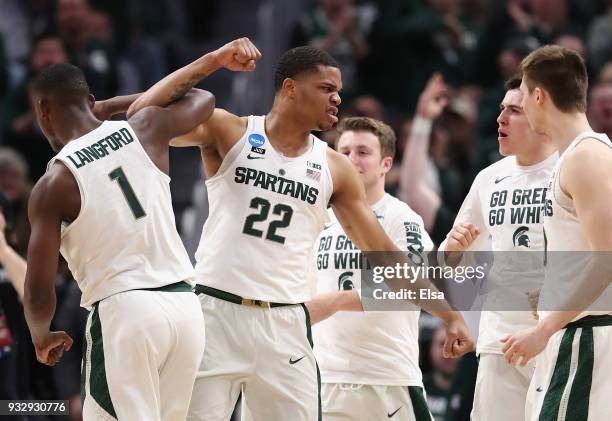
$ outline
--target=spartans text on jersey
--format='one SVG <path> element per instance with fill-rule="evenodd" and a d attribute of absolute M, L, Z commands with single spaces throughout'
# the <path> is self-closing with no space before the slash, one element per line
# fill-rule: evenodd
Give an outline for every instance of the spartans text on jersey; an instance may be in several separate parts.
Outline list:
<path fill-rule="evenodd" d="M 250 181 L 254 187 L 257 187 L 277 193 L 299 199 L 313 205 L 315 204 L 318 196 L 319 190 L 316 188 L 300 182 L 267 173 L 263 171 L 251 168 L 240 167 L 236 167 L 234 180 L 236 183 L 249 185 Z"/>

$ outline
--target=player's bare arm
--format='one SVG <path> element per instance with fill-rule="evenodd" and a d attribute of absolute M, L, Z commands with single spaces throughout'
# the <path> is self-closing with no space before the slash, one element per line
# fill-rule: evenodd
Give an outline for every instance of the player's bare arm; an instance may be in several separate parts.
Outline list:
<path fill-rule="evenodd" d="M 130 107 L 128 111 L 128 118 L 139 110 L 147 106 L 159 106 L 164 107 L 180 98 L 203 79 L 219 69 L 224 68 L 234 71 L 251 71 L 255 69 L 256 63 L 261 57 L 261 53 L 248 38 L 241 38 L 231 42 L 212 52 L 206 54 L 195 61 L 169 75 L 157 83 L 137 99 Z M 200 146 L 207 176 L 215 174 L 224 156 L 240 138 L 246 129 L 247 125 L 247 118 L 239 117 L 222 109 L 216 109 L 210 118 L 201 119 L 200 124 L 188 133 L 183 133 L 172 140 L 171 146 Z"/>
<path fill-rule="evenodd" d="M 7 276 L 14 288 L 20 301 L 23 301 L 25 276 L 26 270 L 26 262 L 8 243 L 5 235 L 6 223 L 3 213 L 0 210 L 0 263 L 6 272 Z"/>
<path fill-rule="evenodd" d="M 327 154 L 334 186 L 333 194 L 330 202 L 335 214 L 347 235 L 359 249 L 365 252 L 373 251 L 400 252 L 399 248 L 393 243 L 377 220 L 367 203 L 363 184 L 352 165 L 346 157 L 330 149 Z M 445 300 L 415 300 L 414 304 L 445 321 L 447 333 L 446 355 L 457 357 L 473 349 L 473 342 L 469 335 L 467 327 L 460 313 L 453 310 Z M 420 278 L 411 284 L 396 280 L 388 280 L 389 286 L 394 289 L 408 288 L 418 290 L 422 288 L 436 289 L 427 279 Z M 404 262 L 409 263 L 407 257 Z"/>
<path fill-rule="evenodd" d="M 134 94 L 113 97 L 106 100 L 96 100 L 96 101 L 92 110 L 95 116 L 101 121 L 108 120 L 115 115 L 126 112 L 135 100 L 140 97 L 143 93 L 138 93 Z"/>
<path fill-rule="evenodd" d="M 332 316 L 339 311 L 363 311 L 363 307 L 357 290 L 351 290 L 347 291 L 339 291 L 321 294 L 317 295 L 307 302 L 305 303 L 309 311 L 311 319 L 311 324 L 315 324 L 324 320 Z"/>
<path fill-rule="evenodd" d="M 168 173 L 169 169 L 168 154 L 168 144 L 170 139 L 177 136 L 190 131 L 202 121 L 206 121 L 213 113 L 215 102 L 214 96 L 210 92 L 192 88 L 190 92 L 166 107 L 150 106 L 144 108 L 133 114 L 128 121 L 135 131 L 148 154 L 159 168 Z"/>
<path fill-rule="evenodd" d="M 416 114 L 411 127 L 410 138 L 404 152 L 400 173 L 400 188 L 404 193 L 410 206 L 422 217 L 426 230 L 430 231 L 433 226 L 436 214 L 441 204 L 441 199 L 425 182 L 426 167 L 429 144 L 433 121 L 440 116 L 448 102 L 447 93 L 448 89 L 441 75 L 437 73 L 430 78 L 420 96 L 418 101 Z"/>
<path fill-rule="evenodd" d="M 556 311 L 541 321 L 533 328 L 519 332 L 505 339 L 504 351 L 507 361 L 512 365 L 522 356 L 521 366 L 541 352 L 547 344 L 549 338 L 557 331 L 563 328 L 598 298 L 609 285 L 612 272 L 612 263 L 608 257 L 610 253 L 596 253 L 612 251 L 612 154 L 609 147 L 598 142 L 586 141 L 576 147 L 568 156 L 560 170 L 561 187 L 566 194 L 573 199 L 577 215 L 592 252 L 590 258 L 580 277 L 575 280 L 572 293 L 558 307 L 561 311 Z"/>
<path fill-rule="evenodd" d="M 149 89 L 133 103 L 128 112 L 129 117 L 139 110 L 149 105 L 165 106 L 177 100 L 183 96 L 200 81 L 221 68 L 226 68 L 233 71 L 251 71 L 255 69 L 257 60 L 261 59 L 261 54 L 248 38 L 239 38 L 212 52 L 208 53 L 164 78 Z"/>
<path fill-rule="evenodd" d="M 60 358 L 64 350 L 69 350 L 74 341 L 64 332 L 50 332 L 50 326 L 55 311 L 56 301 L 54 282 L 57 271 L 60 245 L 60 230 L 62 222 L 71 222 L 76 219 L 80 210 L 80 194 L 76 181 L 70 172 L 64 165 L 56 163 L 40 180 L 33 189 L 30 198 L 28 212 L 31 228 L 31 235 L 28 250 L 28 262 L 25 282 L 24 305 L 25 316 L 30 330 L 38 361 L 48 365 L 54 365 Z"/>

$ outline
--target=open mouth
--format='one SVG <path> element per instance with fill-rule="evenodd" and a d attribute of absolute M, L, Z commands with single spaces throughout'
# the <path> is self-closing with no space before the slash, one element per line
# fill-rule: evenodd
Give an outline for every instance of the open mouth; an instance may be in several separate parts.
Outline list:
<path fill-rule="evenodd" d="M 338 114 L 338 109 L 335 107 L 329 107 L 327 110 L 327 114 L 330 119 L 335 123 L 339 122 L 338 121 L 337 112 Z"/>
<path fill-rule="evenodd" d="M 507 133 L 503 132 L 502 130 L 498 130 L 498 138 L 499 140 L 504 139 L 504 141 L 507 137 L 508 136 Z"/>

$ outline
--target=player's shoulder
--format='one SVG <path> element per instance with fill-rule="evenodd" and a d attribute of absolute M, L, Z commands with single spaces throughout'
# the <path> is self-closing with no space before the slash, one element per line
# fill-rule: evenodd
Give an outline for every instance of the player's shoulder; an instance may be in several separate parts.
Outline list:
<path fill-rule="evenodd" d="M 29 207 L 36 209 L 48 209 L 61 202 L 61 198 L 65 198 L 72 194 L 79 191 L 77 182 L 74 176 L 67 166 L 59 161 L 55 161 L 48 170 L 37 182 L 32 189 L 29 199 Z"/>
<path fill-rule="evenodd" d="M 513 171 L 516 167 L 516 160 L 514 156 L 507 156 L 491 164 L 483 169 L 477 174 L 477 178 L 486 178 L 486 179 L 500 175 L 499 172 L 502 171 Z"/>
<path fill-rule="evenodd" d="M 593 138 L 601 141 L 583 141 L 576 145 L 572 150 L 568 151 L 563 161 L 561 170 L 565 176 L 579 180 L 584 179 L 588 181 L 591 180 L 597 182 L 603 178 L 607 180 L 612 172 L 612 146 L 607 139 L 607 142 L 600 138 Z"/>
<path fill-rule="evenodd" d="M 594 134 L 591 136 L 585 136 L 572 150 L 568 151 L 565 160 L 573 160 L 582 162 L 586 164 L 591 159 L 595 158 L 612 159 L 612 143 L 606 134 Z"/>

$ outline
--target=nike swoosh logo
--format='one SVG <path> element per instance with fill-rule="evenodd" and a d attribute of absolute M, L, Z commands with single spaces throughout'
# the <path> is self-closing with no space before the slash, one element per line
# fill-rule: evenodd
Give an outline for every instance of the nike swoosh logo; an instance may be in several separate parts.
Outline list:
<path fill-rule="evenodd" d="M 496 178 L 494 181 L 495 184 L 497 184 L 507 178 L 512 177 L 510 176 L 506 176 L 501 178 Z"/>
<path fill-rule="evenodd" d="M 292 365 L 297 363 L 302 360 L 306 356 L 302 356 L 302 357 L 296 360 L 293 360 L 292 356 L 291 358 L 290 356 L 289 364 Z"/>
<path fill-rule="evenodd" d="M 403 406 L 400 406 L 398 409 L 391 413 L 388 413 L 387 416 L 388 418 L 392 418 Z"/>
<path fill-rule="evenodd" d="M 536 392 L 542 392 L 543 390 L 544 389 L 540 386 L 541 387 L 536 388 Z"/>
<path fill-rule="evenodd" d="M 325 225 L 323 228 L 323 230 L 326 230 L 333 226 L 334 225 L 333 223 L 331 224 Z"/>
<path fill-rule="evenodd" d="M 248 156 L 247 154 L 247 159 L 251 160 L 256 159 L 264 159 L 264 157 L 262 156 L 252 156 L 249 154 Z"/>

